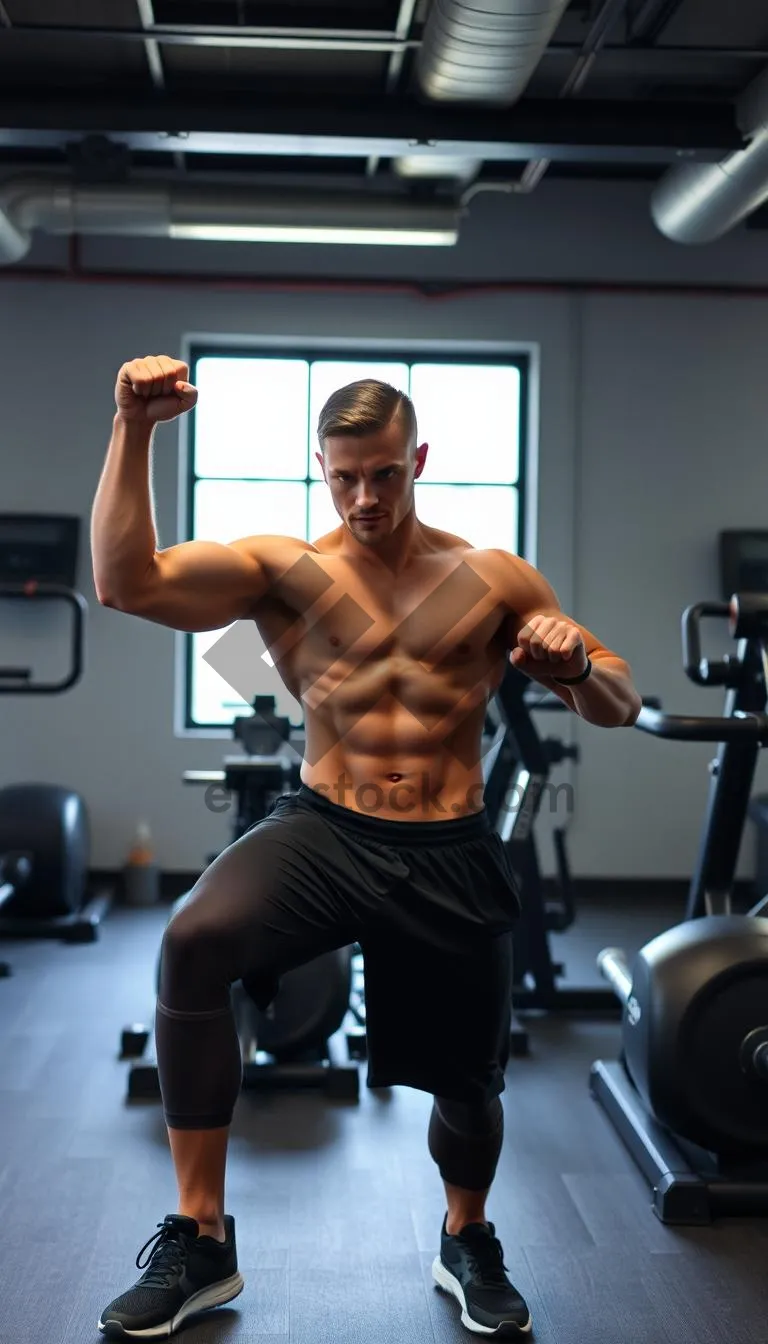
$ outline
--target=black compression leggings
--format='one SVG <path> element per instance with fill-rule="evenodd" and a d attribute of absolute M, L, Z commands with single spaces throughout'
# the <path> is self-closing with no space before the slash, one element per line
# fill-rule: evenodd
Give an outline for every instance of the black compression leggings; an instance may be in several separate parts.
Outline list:
<path fill-rule="evenodd" d="M 434 1101 L 429 1126 L 429 1150 L 440 1171 L 442 1179 L 449 1184 L 463 1189 L 485 1191 L 492 1185 L 502 1146 L 504 1126 L 504 1114 L 500 1097 L 495 1097 L 485 1106 L 473 1106 L 437 1097 Z"/>
<path fill-rule="evenodd" d="M 231 1007 L 224 1005 L 204 1011 L 171 1009 L 159 1001 L 156 1023 L 156 1036 L 167 1122 L 170 1128 L 205 1129 L 228 1126 L 241 1085 L 242 1070 L 240 1046 Z M 430 1154 L 438 1167 L 443 1181 L 465 1190 L 487 1190 L 492 1186 L 503 1142 L 504 1112 L 498 1095 L 485 1104 L 468 1104 L 435 1096 L 429 1123 L 428 1140 Z M 163 951 L 163 978 L 166 984 L 173 979 L 173 965 L 183 961 L 182 979 L 191 984 L 204 974 L 204 963 L 210 963 L 210 945 L 206 950 L 205 962 L 190 963 L 190 944 L 178 934 L 184 929 L 181 923 L 165 941 Z M 180 1102 L 188 1088 L 190 1055 L 199 1062 L 195 1074 L 195 1096 L 202 1109 L 196 1116 L 185 1105 L 183 1114 L 173 1112 L 173 1098 Z"/>

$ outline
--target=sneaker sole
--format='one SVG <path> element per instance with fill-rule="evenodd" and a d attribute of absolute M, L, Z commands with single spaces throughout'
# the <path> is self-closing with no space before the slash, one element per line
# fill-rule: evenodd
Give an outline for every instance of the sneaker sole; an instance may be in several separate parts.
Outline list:
<path fill-rule="evenodd" d="M 434 1261 L 432 1267 L 433 1278 L 438 1287 L 455 1298 L 462 1309 L 461 1322 L 469 1331 L 488 1336 L 515 1338 L 530 1334 L 532 1326 L 530 1315 L 526 1325 L 522 1326 L 511 1322 L 505 1322 L 496 1327 L 485 1326 L 474 1320 L 468 1315 L 465 1295 L 461 1284 L 444 1265 L 439 1255 Z"/>
<path fill-rule="evenodd" d="M 244 1289 L 244 1280 L 239 1272 L 229 1278 L 200 1291 L 190 1297 L 171 1320 L 160 1325 L 138 1330 L 129 1329 L 117 1322 L 99 1320 L 97 1328 L 108 1338 L 149 1340 L 166 1338 L 172 1335 L 191 1314 L 225 1304 L 238 1296 Z"/>

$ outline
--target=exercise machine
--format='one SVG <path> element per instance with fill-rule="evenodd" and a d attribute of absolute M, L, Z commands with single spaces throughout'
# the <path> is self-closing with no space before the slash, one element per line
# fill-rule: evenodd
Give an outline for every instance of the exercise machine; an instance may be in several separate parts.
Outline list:
<path fill-rule="evenodd" d="M 485 757 L 485 797 L 491 820 L 505 844 L 520 889 L 522 912 L 514 933 L 514 966 L 513 1015 L 510 1045 L 514 1057 L 529 1054 L 529 1034 L 520 1015 L 535 1011 L 618 1018 L 621 1010 L 612 991 L 605 986 L 585 987 L 563 985 L 566 964 L 553 958 L 549 934 L 566 931 L 574 922 L 577 914 L 566 847 L 566 827 L 558 826 L 553 829 L 556 869 L 553 897 L 547 898 L 541 872 L 535 826 L 553 767 L 565 760 L 579 761 L 579 748 L 556 737 L 541 738 L 532 715 L 539 710 L 568 712 L 565 704 L 556 694 L 542 691 L 510 663 L 489 712 L 497 732 Z"/>
<path fill-rule="evenodd" d="M 0 855 L 0 909 L 16 896 L 30 876 L 32 870 L 30 854 L 20 851 L 11 851 Z M 11 968 L 8 962 L 0 961 L 0 978 L 5 978 L 11 975 Z"/>
<path fill-rule="evenodd" d="M 651 1186 L 653 1211 L 663 1223 L 704 1224 L 719 1216 L 768 1215 L 768 921 L 766 896 L 747 914 L 733 913 L 735 874 L 758 754 L 768 743 L 768 594 L 740 593 L 726 603 L 701 603 L 686 609 L 683 618 L 683 652 L 686 674 L 700 686 L 725 686 L 724 717 L 671 716 L 643 708 L 636 727 L 659 738 L 720 743 L 717 757 L 710 765 L 711 782 L 698 856 L 690 887 L 685 920 L 641 948 L 631 967 L 621 949 L 604 949 L 598 963 L 622 1007 L 622 1056 L 618 1062 L 597 1061 L 591 1069 L 590 1088 Z M 727 619 L 738 651 L 717 662 L 701 657 L 701 625 L 704 618 Z"/>
<path fill-rule="evenodd" d="M 69 942 L 92 942 L 98 937 L 99 926 L 111 906 L 111 895 L 103 891 L 89 900 L 86 895 L 89 857 L 89 827 L 85 803 L 81 796 L 69 788 L 46 784 L 30 783 L 0 787 L 0 938 L 60 938 Z M 22 582 L 0 581 L 0 598 L 18 603 L 64 603 L 72 614 L 67 671 L 57 680 L 36 680 L 30 667 L 0 667 L 0 695 L 54 695 L 66 692 L 79 681 L 83 673 L 86 602 L 79 592 L 62 584 L 26 579 Z M 0 520 L 0 559 L 5 534 Z M 1 964 L 0 974 L 10 974 L 8 963 Z"/>
<path fill-rule="evenodd" d="M 261 1010 L 250 995 L 247 980 L 232 985 L 232 1005 L 240 1041 L 243 1072 L 243 1090 L 317 1088 L 334 1099 L 355 1100 L 359 1099 L 359 1060 L 366 1058 L 361 948 L 355 945 L 327 953 L 283 975 L 278 993 L 267 1010 Z M 277 796 L 296 791 L 300 783 L 300 759 L 289 743 L 290 721 L 275 714 L 274 696 L 258 696 L 253 703 L 253 714 L 235 719 L 232 732 L 248 754 L 227 756 L 220 771 L 185 771 L 183 782 L 213 790 L 209 800 L 219 806 L 234 805 L 231 841 L 239 839 L 251 826 L 268 814 Z M 156 1061 L 141 1059 L 129 1068 L 128 1099 L 157 1099 L 160 1094 Z M 142 1056 L 148 1042 L 149 1031 L 141 1025 L 128 1028 L 122 1033 L 122 1057 Z M 173 909 L 180 908 L 188 897 L 183 896 Z"/>

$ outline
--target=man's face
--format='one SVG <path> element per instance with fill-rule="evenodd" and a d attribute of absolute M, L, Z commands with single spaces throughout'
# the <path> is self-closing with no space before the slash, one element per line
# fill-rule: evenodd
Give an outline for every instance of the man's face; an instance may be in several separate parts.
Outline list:
<path fill-rule="evenodd" d="M 356 540 L 365 545 L 378 545 L 391 535 L 413 508 L 414 482 L 421 474 L 426 460 L 427 445 L 411 446 L 399 417 L 395 416 L 385 429 L 359 437 L 348 436 L 330 437 L 325 440 L 325 453 L 318 454 L 337 512 Z"/>

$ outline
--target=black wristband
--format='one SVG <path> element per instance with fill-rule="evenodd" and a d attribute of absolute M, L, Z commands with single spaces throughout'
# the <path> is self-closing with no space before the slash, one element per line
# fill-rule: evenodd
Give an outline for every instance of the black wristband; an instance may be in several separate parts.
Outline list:
<path fill-rule="evenodd" d="M 588 656 L 585 670 L 578 676 L 567 680 L 555 677 L 552 678 L 556 683 L 564 686 L 577 685 L 585 681 L 590 676 L 592 669 L 592 662 Z"/>

